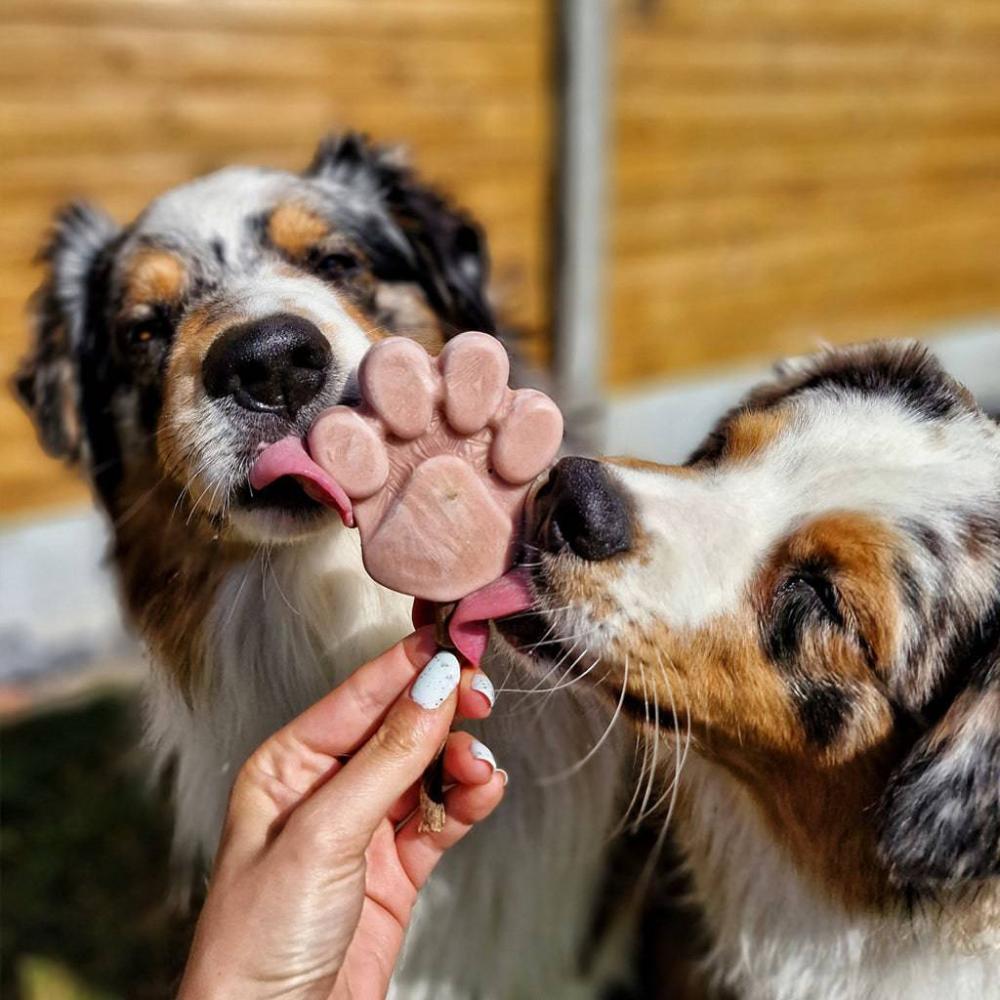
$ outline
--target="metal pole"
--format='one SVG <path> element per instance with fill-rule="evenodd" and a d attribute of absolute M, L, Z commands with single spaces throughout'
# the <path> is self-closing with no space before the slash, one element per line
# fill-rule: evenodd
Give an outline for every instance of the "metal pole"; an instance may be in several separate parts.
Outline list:
<path fill-rule="evenodd" d="M 557 206 L 555 276 L 556 282 L 554 368 L 560 403 L 581 445 L 600 449 L 603 417 L 605 280 L 606 174 L 608 155 L 607 131 L 609 30 L 612 21 L 609 0 L 559 0 L 560 90 L 558 105 Z"/>

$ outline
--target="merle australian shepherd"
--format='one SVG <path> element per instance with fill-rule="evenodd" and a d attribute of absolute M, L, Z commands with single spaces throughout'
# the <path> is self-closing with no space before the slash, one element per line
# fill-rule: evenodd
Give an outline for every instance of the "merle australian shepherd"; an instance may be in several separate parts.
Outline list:
<path fill-rule="evenodd" d="M 111 525 L 111 552 L 125 609 L 149 649 L 148 730 L 161 760 L 174 764 L 177 847 L 181 855 L 211 857 L 232 779 L 253 747 L 362 663 L 410 631 L 410 600 L 372 583 L 362 567 L 358 537 L 288 478 L 251 494 L 247 475 L 260 446 L 306 429 L 322 409 L 353 397 L 357 364 L 373 340 L 391 333 L 412 337 L 433 351 L 462 329 L 496 330 L 487 292 L 487 253 L 480 228 L 463 212 L 423 184 L 390 153 L 351 135 L 324 141 L 304 173 L 232 167 L 169 191 L 123 228 L 93 207 L 77 204 L 60 213 L 44 253 L 48 274 L 36 297 L 35 344 L 16 381 L 48 452 L 74 463 L 87 475 Z M 586 768 L 543 790 L 537 779 L 567 767 L 584 754 L 605 727 L 606 709 L 578 689 L 549 704 L 542 723 L 497 713 L 480 728 L 512 779 L 503 810 L 446 859 L 423 896 L 396 986 L 408 996 L 514 998 L 590 994 L 578 969 L 619 788 L 620 754 L 611 740 Z"/>
<path fill-rule="evenodd" d="M 549 651 L 586 681 L 594 680 L 647 735 L 646 771 L 665 804 L 673 801 L 674 828 L 714 942 L 708 968 L 742 997 L 775 1000 L 981 1000 L 1000 997 L 1000 428 L 920 344 L 865 345 L 791 363 L 727 415 L 685 466 L 563 458 L 529 504 L 530 566 L 507 579 L 536 613 L 501 627 L 513 638 L 546 633 Z"/>

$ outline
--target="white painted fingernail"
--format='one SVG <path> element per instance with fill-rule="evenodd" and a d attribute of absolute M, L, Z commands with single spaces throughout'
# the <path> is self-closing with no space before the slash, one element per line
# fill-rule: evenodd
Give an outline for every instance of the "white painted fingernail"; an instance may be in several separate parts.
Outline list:
<path fill-rule="evenodd" d="M 478 740 L 473 739 L 470 745 L 470 753 L 474 759 L 488 763 L 493 770 L 497 770 L 497 762 L 491 750 L 484 744 Z"/>
<path fill-rule="evenodd" d="M 490 707 L 494 705 L 496 698 L 495 688 L 489 677 L 481 671 L 477 671 L 474 675 L 470 683 L 471 690 L 480 693 L 488 700 Z"/>
<path fill-rule="evenodd" d="M 503 783 L 505 787 L 509 784 L 509 776 L 507 770 L 500 768 L 495 769 L 495 773 L 500 775 L 502 779 Z"/>
<path fill-rule="evenodd" d="M 459 684 L 461 673 L 459 662 L 455 655 L 446 651 L 439 651 L 425 666 L 411 688 L 410 695 L 413 700 L 424 709 L 433 710 L 442 705 Z"/>

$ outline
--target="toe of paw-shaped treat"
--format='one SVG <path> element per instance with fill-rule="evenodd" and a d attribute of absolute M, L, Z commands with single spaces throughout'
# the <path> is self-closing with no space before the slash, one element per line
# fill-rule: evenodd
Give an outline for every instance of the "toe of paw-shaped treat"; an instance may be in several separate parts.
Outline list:
<path fill-rule="evenodd" d="M 563 423 L 558 407 L 541 392 L 508 388 L 509 360 L 500 343 L 486 334 L 471 332 L 455 337 L 435 359 L 410 339 L 390 338 L 371 347 L 358 372 L 363 402 L 361 408 L 335 407 L 320 416 L 309 435 L 310 455 L 350 498 L 368 574 L 388 588 L 440 603 L 455 600 L 499 577 L 509 567 L 517 522 L 530 483 L 553 462 L 561 442 Z"/>

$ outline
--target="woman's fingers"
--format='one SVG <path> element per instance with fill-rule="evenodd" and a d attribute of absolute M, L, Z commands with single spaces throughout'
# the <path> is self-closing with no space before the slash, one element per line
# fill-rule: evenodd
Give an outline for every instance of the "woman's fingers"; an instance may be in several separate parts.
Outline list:
<path fill-rule="evenodd" d="M 446 787 L 456 784 L 486 784 L 496 769 L 495 759 L 490 749 L 467 732 L 451 732 L 447 740 L 444 753 L 444 783 Z M 390 823 L 397 824 L 408 818 L 419 806 L 420 777 L 393 805 L 387 814 Z"/>
<path fill-rule="evenodd" d="M 381 656 L 359 669 L 346 681 L 272 736 L 253 753 L 241 769 L 234 785 L 223 838 L 228 842 L 238 838 L 254 850 L 281 829 L 287 817 L 341 769 L 341 762 L 359 742 L 367 739 L 386 722 L 388 707 L 407 698 L 403 693 L 433 658 L 436 650 L 430 629 L 413 633 Z M 454 711 L 454 697 L 443 725 L 444 733 Z"/>
<path fill-rule="evenodd" d="M 419 832 L 419 816 L 413 815 L 397 833 L 396 842 L 399 859 L 411 882 L 417 890 L 422 887 L 445 852 L 465 836 L 474 824 L 480 822 L 488 816 L 502 799 L 506 782 L 506 775 L 498 769 L 485 784 L 472 785 L 458 784 L 445 794 L 446 820 L 444 828 L 439 832 Z"/>
<path fill-rule="evenodd" d="M 261 746 L 243 766 L 235 784 L 224 838 L 231 839 L 237 829 L 248 845 L 258 845 L 282 827 L 287 817 L 342 768 L 342 764 L 382 726 L 390 707 L 437 652 L 432 629 L 424 627 L 355 672 L 345 682 L 284 727 Z M 488 716 L 494 699 L 493 685 L 482 671 L 464 668 L 461 672 L 456 702 L 462 715 L 474 719 Z"/>
<path fill-rule="evenodd" d="M 438 652 L 427 664 L 408 691 L 397 700 L 371 737 L 337 773 L 336 780 L 323 785 L 295 810 L 285 827 L 290 836 L 305 830 L 312 839 L 324 843 L 356 846 L 363 850 L 379 822 L 385 818 L 394 804 L 420 776 L 445 742 L 455 710 L 461 670 L 457 658 L 449 652 Z"/>
<path fill-rule="evenodd" d="M 390 706 L 438 650 L 431 628 L 424 627 L 414 632 L 383 654 L 361 667 L 336 688 L 288 724 L 279 734 L 311 751 L 336 757 L 350 754 L 374 732 Z M 490 714 L 495 698 L 494 685 L 481 670 L 469 668 L 462 671 L 458 713 L 471 719 L 480 719 Z"/>
<path fill-rule="evenodd" d="M 458 709 L 458 715 L 463 718 L 476 720 L 488 717 L 493 707 L 496 696 L 494 686 L 488 676 L 482 671 L 477 668 L 468 668 L 463 670 L 460 691 Z"/>
<path fill-rule="evenodd" d="M 431 628 L 421 628 L 381 655 L 358 669 L 336 688 L 285 727 L 296 741 L 311 749 L 336 757 L 353 753 L 378 727 L 389 708 L 438 650 Z"/>
<path fill-rule="evenodd" d="M 479 785 L 488 781 L 497 767 L 497 762 L 492 752 L 487 746 L 467 732 L 455 732 L 450 735 L 446 745 L 444 758 L 445 778 L 447 784 L 455 783 Z"/>

